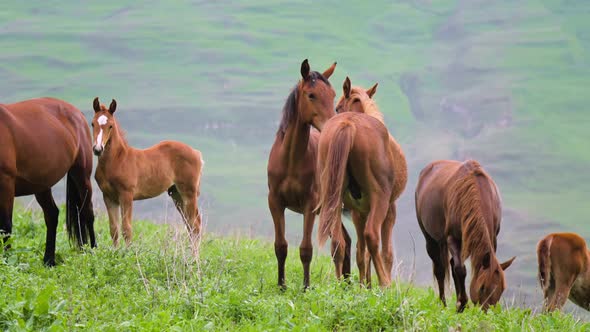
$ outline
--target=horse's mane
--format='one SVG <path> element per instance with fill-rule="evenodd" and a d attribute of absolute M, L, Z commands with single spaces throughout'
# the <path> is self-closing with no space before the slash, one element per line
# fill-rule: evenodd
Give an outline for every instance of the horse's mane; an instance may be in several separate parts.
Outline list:
<path fill-rule="evenodd" d="M 282 117 L 277 134 L 283 137 L 285 133 L 288 126 L 295 117 L 297 112 L 297 108 L 298 100 L 297 98 L 299 90 L 299 82 L 292 90 L 287 99 L 283 108 Z M 317 79 L 323 82 L 329 86 L 331 86 L 329 82 L 323 75 L 316 71 L 310 72 L 309 80 L 311 80 L 311 85 L 314 86 Z"/>
<path fill-rule="evenodd" d="M 373 99 L 369 97 L 364 89 L 360 87 L 352 87 L 350 94 L 351 98 L 356 95 L 359 99 L 362 104 L 365 115 L 366 114 L 377 119 L 381 122 L 384 123 L 383 115 L 380 111 L 377 105 Z"/>
<path fill-rule="evenodd" d="M 461 168 L 458 172 L 465 171 L 464 175 L 451 184 L 448 192 L 447 203 L 448 213 L 456 217 L 461 220 L 462 236 L 462 250 L 461 255 L 463 261 L 471 256 L 473 268 L 473 272 L 477 271 L 482 262 L 481 260 L 485 254 L 493 252 L 491 234 L 489 234 L 487 224 L 481 208 L 481 193 L 477 181 L 477 176 L 482 176 L 489 180 L 489 176 L 481 167 L 477 161 L 469 160 L 461 164 Z"/>

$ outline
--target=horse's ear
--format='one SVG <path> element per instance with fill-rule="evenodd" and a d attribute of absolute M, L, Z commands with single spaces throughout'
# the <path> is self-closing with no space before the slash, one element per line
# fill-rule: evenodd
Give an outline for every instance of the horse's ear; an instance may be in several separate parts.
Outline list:
<path fill-rule="evenodd" d="M 511 265 L 515 259 L 517 257 L 513 256 L 512 258 L 500 264 L 502 269 L 502 270 L 506 270 L 507 268 L 511 266 Z"/>
<path fill-rule="evenodd" d="M 484 254 L 482 261 L 482 268 L 484 269 L 488 269 L 490 266 L 490 261 L 491 259 L 490 252 L 486 252 L 488 253 Z"/>
<path fill-rule="evenodd" d="M 100 104 L 98 96 L 97 98 L 96 96 L 93 102 L 93 108 L 95 112 L 95 113 L 100 111 L 101 110 L 100 108 Z"/>
<path fill-rule="evenodd" d="M 302 62 L 301 67 L 301 74 L 303 79 L 306 80 L 309 78 L 310 71 L 310 67 L 308 61 L 308 59 L 306 59 Z"/>
<path fill-rule="evenodd" d="M 347 98 L 347 100 L 350 96 L 351 90 L 351 82 L 348 76 L 347 76 L 343 84 L 343 90 L 345 98 Z"/>
<path fill-rule="evenodd" d="M 333 73 L 337 64 L 335 61 L 329 68 L 324 71 L 322 75 L 327 79 L 329 79 L 329 78 Z"/>
<path fill-rule="evenodd" d="M 114 114 L 114 113 L 116 110 L 117 104 L 115 100 L 113 98 L 112 101 L 109 107 L 109 113 Z"/>
<path fill-rule="evenodd" d="M 372 98 L 372 97 L 376 92 L 378 84 L 379 83 L 375 83 L 375 85 L 366 91 L 369 97 Z"/>

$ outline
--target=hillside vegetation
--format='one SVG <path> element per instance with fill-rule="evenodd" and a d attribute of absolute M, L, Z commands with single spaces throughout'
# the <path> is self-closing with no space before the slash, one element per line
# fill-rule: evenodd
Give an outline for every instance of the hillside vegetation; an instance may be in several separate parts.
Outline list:
<path fill-rule="evenodd" d="M 299 331 L 305 330 L 328 331 L 426 330 L 483 331 L 580 331 L 590 329 L 590 324 L 579 322 L 570 315 L 558 313 L 543 315 L 532 309 L 511 308 L 509 304 L 494 306 L 486 315 L 476 307 L 470 307 L 462 314 L 457 314 L 452 306 L 444 309 L 433 290 L 417 288 L 410 284 L 397 282 L 388 290 L 360 288 L 355 282 L 349 284 L 335 281 L 329 256 L 315 256 L 312 266 L 312 288 L 305 292 L 301 289 L 302 269 L 297 255 L 292 253 L 287 260 L 288 289 L 282 293 L 276 285 L 276 262 L 271 244 L 252 239 L 206 236 L 201 245 L 200 259 L 195 260 L 189 253 L 186 235 L 181 228 L 138 221 L 134 223 L 136 237 L 132 247 L 115 250 L 111 247 L 107 227 L 108 222 L 103 218 L 98 219 L 99 248 L 82 252 L 70 249 L 62 226 L 58 235 L 58 267 L 52 268 L 42 267 L 45 229 L 41 214 L 19 209 L 15 212 L 15 226 L 12 250 L 0 254 L 0 284 L 2 288 L 0 299 L 0 329 L 8 331 L 26 330 L 37 331 L 85 330 L 108 331 L 167 331 L 242 330 L 251 331 L 276 330 Z"/>
<path fill-rule="evenodd" d="M 145 147 L 166 139 L 179 139 L 201 150 L 205 160 L 201 202 L 210 231 L 268 238 L 273 235 L 271 218 L 267 208 L 266 162 L 285 98 L 299 78 L 299 65 L 307 57 L 313 69 L 322 70 L 335 61 L 339 62 L 331 81 L 339 96 L 344 78 L 349 75 L 354 85 L 368 86 L 379 82 L 376 98 L 389 129 L 404 148 L 409 166 L 409 183 L 400 199 L 394 237 L 397 257 L 403 262 L 416 261 L 417 282 L 431 283 L 431 268 L 414 214 L 413 191 L 419 171 L 431 160 L 477 158 L 497 182 L 502 193 L 504 217 L 498 243 L 500 258 L 518 257 L 508 273 L 509 292 L 519 289 L 530 298 L 535 295 L 535 243 L 551 231 L 575 231 L 588 238 L 586 223 L 589 214 L 590 176 L 588 89 L 590 78 L 590 2 L 583 0 L 481 0 L 323 1 L 280 2 L 264 0 L 240 1 L 114 1 L 67 3 L 34 0 L 5 3 L 0 12 L 0 102 L 5 103 L 46 95 L 62 98 L 78 106 L 90 121 L 92 99 L 98 95 L 103 101 L 118 100 L 117 115 L 132 146 Z M 165 197 L 136 204 L 136 215 L 158 220 L 175 210 Z M 301 235 L 301 217 L 287 216 L 289 241 L 296 244 Z M 103 206 L 96 188 L 97 208 Z"/>

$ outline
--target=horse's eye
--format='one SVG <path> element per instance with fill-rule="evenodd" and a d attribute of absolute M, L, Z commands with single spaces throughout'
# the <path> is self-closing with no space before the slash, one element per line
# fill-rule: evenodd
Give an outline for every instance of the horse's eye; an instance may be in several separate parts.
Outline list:
<path fill-rule="evenodd" d="M 91 123 L 91 126 L 94 127 L 94 123 Z"/>
<path fill-rule="evenodd" d="M 111 125 L 110 124 L 109 129 L 112 129 L 113 126 Z"/>
<path fill-rule="evenodd" d="M 315 94 L 311 93 L 309 94 L 309 98 L 313 100 L 314 99 L 316 98 Z"/>

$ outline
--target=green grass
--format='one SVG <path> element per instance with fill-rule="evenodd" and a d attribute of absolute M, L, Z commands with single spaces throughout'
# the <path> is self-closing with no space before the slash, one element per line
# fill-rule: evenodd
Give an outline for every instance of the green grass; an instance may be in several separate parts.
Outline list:
<path fill-rule="evenodd" d="M 287 262 L 288 289 L 283 292 L 276 285 L 276 262 L 271 243 L 243 238 L 227 238 L 208 235 L 202 240 L 198 262 L 189 255 L 185 232 L 171 226 L 139 221 L 134 222 L 134 244 L 129 248 L 113 249 L 108 238 L 107 221 L 102 218 L 97 219 L 99 247 L 93 250 L 76 251 L 69 247 L 61 226 L 58 238 L 58 267 L 46 268 L 41 263 L 45 230 L 41 214 L 16 208 L 13 249 L 0 255 L 0 282 L 2 289 L 0 300 L 0 329 L 8 331 L 32 330 L 37 331 L 85 330 L 106 331 L 169 331 L 238 330 L 251 331 L 276 330 L 301 331 L 305 330 L 326 331 L 428 330 L 433 331 L 459 330 L 466 331 L 580 331 L 590 329 L 590 324 L 579 322 L 568 314 L 555 313 L 544 315 L 531 310 L 497 305 L 484 314 L 479 308 L 471 306 L 462 314 L 457 314 L 452 307 L 444 308 L 433 290 L 420 288 L 398 281 L 389 289 L 365 289 L 353 284 L 337 282 L 333 276 L 330 257 L 316 254 L 312 266 L 312 288 L 304 293 L 301 288 L 301 264 L 293 248 Z"/>
<path fill-rule="evenodd" d="M 498 183 L 503 196 L 504 217 L 498 251 L 519 257 L 507 277 L 512 285 L 535 274 L 533 261 L 519 259 L 533 255 L 536 241 L 551 231 L 575 231 L 586 237 L 587 206 L 590 160 L 587 145 L 590 140 L 587 86 L 590 81 L 590 36 L 589 3 L 585 0 L 468 1 L 446 0 L 376 1 L 369 3 L 350 1 L 318 1 L 279 2 L 263 0 L 221 2 L 169 1 L 136 2 L 107 0 L 90 4 L 62 3 L 34 0 L 5 4 L 0 12 L 0 89 L 3 103 L 47 95 L 64 99 L 79 107 L 90 121 L 92 99 L 98 95 L 104 102 L 116 97 L 119 106 L 116 114 L 133 146 L 145 147 L 166 139 L 182 140 L 203 151 L 205 166 L 201 192 L 211 230 L 272 236 L 272 222 L 267 206 L 266 161 L 285 99 L 298 79 L 301 60 L 309 58 L 312 69 L 322 71 L 334 61 L 339 62 L 331 81 L 339 96 L 344 78 L 349 75 L 355 85 L 369 86 L 379 82 L 376 100 L 392 133 L 398 139 L 408 158 L 409 183 L 401 198 L 396 229 L 408 230 L 417 239 L 417 260 L 428 260 L 413 209 L 413 188 L 420 170 L 433 159 L 478 159 Z M 301 233 L 301 217 L 288 214 L 289 240 L 296 244 Z M 134 215 L 162 216 L 162 205 L 145 203 Z M 465 116 L 440 112 L 443 99 L 470 111 Z M 404 231 L 394 245 L 409 252 L 413 245 Z M 413 93 L 407 95 L 402 82 L 415 82 Z M 478 134 L 469 128 L 481 125 L 485 128 Z M 410 107 L 418 104 L 420 115 Z M 430 269 L 418 273 L 430 276 Z"/>

